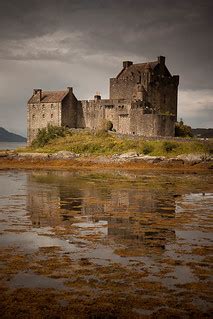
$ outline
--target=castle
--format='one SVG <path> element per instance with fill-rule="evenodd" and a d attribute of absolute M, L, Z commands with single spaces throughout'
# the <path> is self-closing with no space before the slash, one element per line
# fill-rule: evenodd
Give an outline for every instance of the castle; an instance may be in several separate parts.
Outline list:
<path fill-rule="evenodd" d="M 93 100 L 78 100 L 75 96 L 71 87 L 63 91 L 44 91 L 41 89 L 34 89 L 32 97 L 28 100 L 28 114 L 27 118 L 28 126 L 28 143 L 31 143 L 36 136 L 39 129 L 46 127 L 50 124 L 57 126 L 65 126 L 71 128 L 85 128 L 98 129 L 102 127 L 104 121 L 111 121 L 116 132 L 124 134 L 133 134 L 145 136 L 174 136 L 174 129 L 177 118 L 177 98 L 179 79 L 178 75 L 172 76 L 165 64 L 165 57 L 159 56 L 157 61 L 144 63 L 134 64 L 130 61 L 124 61 L 122 70 L 115 78 L 110 78 L 110 95 L 109 99 L 102 99 L 100 95 L 96 94 Z"/>

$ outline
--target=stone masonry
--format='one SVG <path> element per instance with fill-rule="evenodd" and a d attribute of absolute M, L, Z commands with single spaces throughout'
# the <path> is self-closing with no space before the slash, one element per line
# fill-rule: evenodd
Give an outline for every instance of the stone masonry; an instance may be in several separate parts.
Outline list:
<path fill-rule="evenodd" d="M 136 64 L 130 61 L 123 62 L 123 68 L 116 78 L 110 78 L 110 99 L 104 99 L 98 94 L 94 96 L 94 100 L 77 100 L 70 87 L 63 91 L 43 91 L 40 89 L 34 89 L 33 94 L 28 103 L 28 143 L 31 143 L 38 133 L 38 130 L 50 124 L 58 126 L 65 126 L 71 128 L 81 128 L 102 129 L 104 121 L 111 121 L 113 125 L 113 129 L 118 133 L 142 135 L 143 136 L 174 136 L 174 128 L 177 117 L 177 98 L 179 79 L 177 75 L 172 76 L 167 68 L 165 64 L 165 57 L 161 56 L 156 60 L 158 61 Z"/>

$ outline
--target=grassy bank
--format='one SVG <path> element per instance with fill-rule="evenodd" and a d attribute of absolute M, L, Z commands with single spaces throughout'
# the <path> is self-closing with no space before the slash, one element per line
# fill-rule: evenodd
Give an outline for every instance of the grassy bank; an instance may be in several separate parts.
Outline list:
<path fill-rule="evenodd" d="M 53 153 L 64 150 L 80 154 L 91 155 L 108 155 L 119 154 L 129 152 L 136 152 L 142 154 L 156 156 L 164 156 L 171 157 L 183 154 L 204 154 L 208 155 L 213 153 L 213 141 L 207 141 L 190 140 L 185 141 L 163 140 L 146 141 L 146 140 L 142 138 L 133 139 L 129 138 L 122 138 L 114 134 L 109 134 L 105 132 L 97 132 L 79 131 L 77 132 L 69 132 L 63 137 L 55 138 L 42 147 L 37 148 L 35 147 L 29 147 L 20 149 L 17 151 L 30 152 Z"/>

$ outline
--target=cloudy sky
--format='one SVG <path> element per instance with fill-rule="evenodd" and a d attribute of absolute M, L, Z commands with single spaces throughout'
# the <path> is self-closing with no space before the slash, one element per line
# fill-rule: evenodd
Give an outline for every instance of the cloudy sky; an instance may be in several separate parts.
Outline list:
<path fill-rule="evenodd" d="M 194 127 L 212 127 L 213 117 L 213 23 L 212 15 L 213 9 L 213 1 L 205 0 L 93 0 L 0 0 L 0 125 L 14 132 L 26 135 L 26 103 L 32 92 L 32 88 L 53 89 L 63 89 L 69 86 L 74 86 L 74 92 L 78 99 L 91 99 L 96 91 L 100 91 L 103 97 L 108 97 L 109 78 L 117 75 L 121 68 L 123 60 L 130 60 L 136 63 L 156 60 L 157 56 L 162 55 L 166 56 L 166 63 L 171 72 L 180 76 L 178 117 Z"/>

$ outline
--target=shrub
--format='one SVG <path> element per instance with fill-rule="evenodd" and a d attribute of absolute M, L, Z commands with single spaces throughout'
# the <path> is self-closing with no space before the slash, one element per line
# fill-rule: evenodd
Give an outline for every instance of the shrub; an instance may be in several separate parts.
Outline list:
<path fill-rule="evenodd" d="M 173 151 L 176 147 L 177 149 L 177 145 L 174 143 L 169 141 L 165 141 L 163 144 L 163 150 L 167 152 L 167 153 Z"/>
<path fill-rule="evenodd" d="M 101 125 L 100 129 L 103 130 L 108 131 L 112 131 L 113 127 L 113 123 L 109 120 L 103 120 L 101 124 Z"/>
<path fill-rule="evenodd" d="M 181 119 L 179 123 L 178 121 L 175 125 L 175 136 L 178 137 L 193 137 L 192 128 L 189 126 L 184 124 L 183 120 Z"/>
<path fill-rule="evenodd" d="M 113 127 L 113 123 L 111 121 L 107 121 L 106 124 L 106 126 L 105 127 L 107 131 L 112 131 Z"/>
<path fill-rule="evenodd" d="M 49 125 L 45 128 L 39 129 L 38 133 L 35 139 L 33 140 L 32 145 L 34 147 L 42 147 L 48 143 L 50 141 L 58 137 L 64 137 L 67 131 L 67 129 L 68 128 Z"/>
<path fill-rule="evenodd" d="M 153 153 L 154 147 L 154 146 L 150 144 L 144 144 L 143 149 L 143 154 L 145 154 L 146 155 L 151 153 L 152 151 Z"/>
<path fill-rule="evenodd" d="M 99 129 L 101 130 L 96 130 L 95 132 L 95 136 L 98 137 L 105 138 L 109 136 L 107 131 L 104 129 Z"/>

